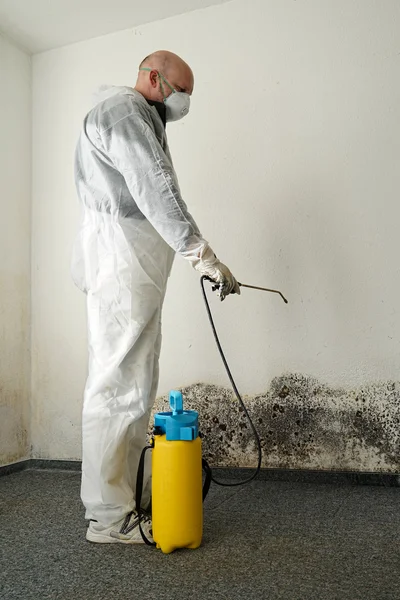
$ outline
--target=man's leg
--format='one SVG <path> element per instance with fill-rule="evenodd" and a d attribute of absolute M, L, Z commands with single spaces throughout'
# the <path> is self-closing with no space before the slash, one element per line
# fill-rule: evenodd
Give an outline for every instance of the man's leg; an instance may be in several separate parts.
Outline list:
<path fill-rule="evenodd" d="M 86 508 L 86 518 L 96 520 L 106 526 L 116 523 L 135 508 L 131 473 L 136 472 L 141 450 L 145 444 L 145 437 L 154 394 L 154 368 L 157 361 L 156 350 L 159 331 L 159 306 L 149 314 L 150 300 L 147 304 L 142 317 L 149 317 L 139 325 L 136 320 L 126 326 L 120 323 L 117 313 L 112 310 L 100 317 L 96 298 L 88 295 L 88 317 L 92 324 L 90 338 L 91 352 L 88 381 L 85 392 L 83 415 L 82 499 Z M 116 324 L 120 334 L 119 338 L 112 334 L 112 342 L 110 346 L 110 329 L 115 329 Z"/>
<path fill-rule="evenodd" d="M 129 475 L 130 487 L 132 488 L 134 499 L 136 499 L 136 480 L 139 458 L 146 441 L 146 435 L 148 431 L 151 412 L 153 406 L 156 398 L 159 380 L 159 359 L 161 347 L 161 323 L 160 330 L 156 342 L 154 350 L 154 357 L 152 383 L 149 400 L 149 410 L 138 422 L 134 424 L 131 439 L 130 455 L 127 464 Z M 146 459 L 143 486 L 142 501 L 142 508 L 146 509 L 149 505 L 151 500 L 151 454 L 147 453 Z"/>
<path fill-rule="evenodd" d="M 158 362 L 161 340 L 160 331 L 161 311 L 174 254 L 172 250 L 145 219 L 123 219 L 116 223 L 114 217 L 101 214 L 93 248 L 88 249 L 88 286 L 89 374 L 84 396 L 83 424 L 82 499 L 86 508 L 86 518 L 99 522 L 90 524 L 89 530 L 111 527 L 122 521 L 124 526 L 118 528 L 126 543 L 132 543 L 124 537 L 127 529 L 132 531 L 129 513 L 135 509 L 134 491 L 138 462 L 145 440 L 148 423 L 158 384 Z M 111 541 L 107 538 L 92 541 Z"/>

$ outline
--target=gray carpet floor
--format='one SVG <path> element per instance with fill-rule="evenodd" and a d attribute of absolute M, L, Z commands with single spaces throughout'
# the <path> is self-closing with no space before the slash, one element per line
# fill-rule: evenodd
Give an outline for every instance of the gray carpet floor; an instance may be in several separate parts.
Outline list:
<path fill-rule="evenodd" d="M 144 546 L 96 545 L 86 542 L 84 513 L 79 498 L 79 473 L 57 471 L 25 471 L 0 478 L 0 598 L 6 600 L 122 600 L 229 599 L 342 600 L 400 600 L 400 488 L 393 488 L 258 481 L 242 488 L 230 489 L 213 486 L 205 505 L 205 525 L 203 545 L 199 550 L 182 550 L 166 556 L 159 551 Z"/>

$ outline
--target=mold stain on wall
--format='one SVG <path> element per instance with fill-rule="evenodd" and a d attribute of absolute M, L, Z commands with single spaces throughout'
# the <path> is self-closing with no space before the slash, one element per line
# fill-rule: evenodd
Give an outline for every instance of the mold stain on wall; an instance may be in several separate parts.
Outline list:
<path fill-rule="evenodd" d="M 7 273 L 3 268 L 0 272 L 0 280 L 3 286 L 0 290 L 0 437 L 0 465 L 6 465 L 28 457 L 30 436 L 29 431 L 29 419 L 30 415 L 29 398 L 30 368 L 29 345 L 30 340 L 29 283 L 29 276 L 25 274 Z"/>
<path fill-rule="evenodd" d="M 300 374 L 287 374 L 273 379 L 267 392 L 253 396 L 245 396 L 244 400 L 261 439 L 263 454 L 263 467 L 268 468 L 371 471 L 400 472 L 400 383 L 395 381 L 370 384 L 353 390 L 331 388 L 312 377 Z M 200 415 L 200 427 L 203 434 L 203 454 L 213 466 L 249 467 L 256 466 L 257 454 L 252 432 L 248 422 L 232 391 L 218 386 L 198 383 L 181 389 L 187 409 L 197 410 Z M 167 397 L 161 397 L 156 402 L 154 411 L 168 410 Z"/>
<path fill-rule="evenodd" d="M 21 407 L 21 397 L 17 394 L 11 394 L 6 396 L 2 387 L 0 385 L 0 439 L 1 443 L 0 450 L 0 465 L 10 464 L 27 457 L 29 440 L 27 416 L 23 411 Z"/>

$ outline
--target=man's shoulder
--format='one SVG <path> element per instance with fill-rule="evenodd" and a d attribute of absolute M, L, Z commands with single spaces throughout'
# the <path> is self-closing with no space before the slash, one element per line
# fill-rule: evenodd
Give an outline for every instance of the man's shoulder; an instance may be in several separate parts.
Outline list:
<path fill-rule="evenodd" d="M 112 128 L 115 124 L 124 119 L 131 118 L 139 123 L 142 120 L 146 120 L 146 104 L 143 98 L 131 88 L 117 88 L 110 96 L 100 100 L 88 115 L 89 119 L 95 121 L 98 131 L 103 132 Z"/>

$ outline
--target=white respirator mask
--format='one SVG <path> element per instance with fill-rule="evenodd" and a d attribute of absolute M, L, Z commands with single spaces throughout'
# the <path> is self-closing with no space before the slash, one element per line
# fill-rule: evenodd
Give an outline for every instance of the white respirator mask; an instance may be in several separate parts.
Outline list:
<path fill-rule="evenodd" d="M 166 107 L 166 120 L 167 122 L 179 120 L 185 116 L 189 113 L 190 105 L 190 97 L 188 93 L 183 92 L 179 92 L 174 90 L 168 97 L 164 99 L 164 103 Z"/>

